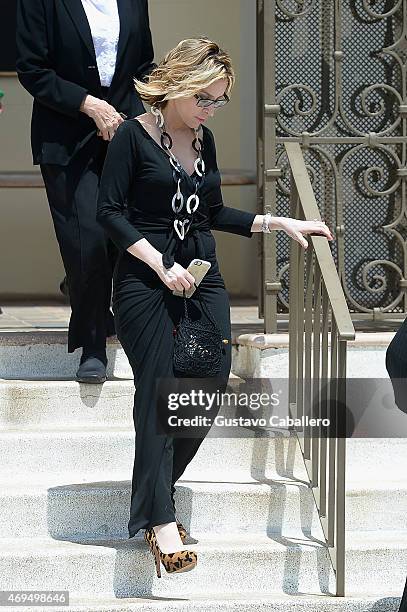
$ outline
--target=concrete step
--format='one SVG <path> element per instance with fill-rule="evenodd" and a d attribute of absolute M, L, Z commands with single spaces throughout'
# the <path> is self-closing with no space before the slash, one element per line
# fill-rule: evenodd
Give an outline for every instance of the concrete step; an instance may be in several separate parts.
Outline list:
<path fill-rule="evenodd" d="M 29 479 L 37 474 L 77 474 L 81 481 L 102 470 L 111 477 L 118 474 L 130 478 L 135 449 L 135 431 L 127 427 L 67 427 L 62 424 L 60 428 L 11 428 L 0 430 L 0 443 L 2 450 L 2 466 L 0 481 Z M 244 428 L 239 429 L 240 438 L 216 438 L 211 430 L 184 474 L 186 480 L 216 480 L 222 467 L 222 478 L 229 481 L 231 475 L 237 475 L 239 479 L 254 478 L 258 480 L 271 479 L 275 476 L 293 478 L 308 482 L 296 436 L 281 432 L 253 432 Z M 347 440 L 346 464 L 347 468 L 346 481 L 373 488 L 384 482 L 398 483 L 403 489 L 407 484 L 405 465 L 407 454 L 407 440 L 400 438 L 360 438 Z"/>
<path fill-rule="evenodd" d="M 75 381 L 48 381 L 38 380 L 32 381 L 18 380 L 8 381 L 2 380 L 0 384 L 0 428 L 19 428 L 20 430 L 34 427 L 38 429 L 65 425 L 69 427 L 106 425 L 133 428 L 133 406 L 135 389 L 133 380 L 108 380 L 103 385 L 85 384 L 80 384 Z"/>
<path fill-rule="evenodd" d="M 195 482 L 182 480 L 177 484 L 176 501 L 177 515 L 193 536 L 195 532 L 207 532 L 218 535 L 244 533 L 264 535 L 273 533 L 301 537 L 306 533 L 322 540 L 323 535 L 309 489 L 304 485 L 293 483 L 274 483 L 269 485 L 257 483 Z M 130 503 L 130 482 L 102 482 L 98 483 L 64 485 L 57 487 L 41 488 L 36 484 L 28 487 L 14 486 L 3 487 L 0 496 L 0 515 L 5 518 L 0 524 L 0 537 L 42 537 L 50 535 L 54 538 L 128 538 L 127 526 Z M 12 512 L 13 522 L 7 519 Z M 27 525 L 27 515 L 31 519 Z"/>
<path fill-rule="evenodd" d="M 17 429 L 21 431 L 57 428 L 116 427 L 133 429 L 134 380 L 109 380 L 102 385 L 80 384 L 74 381 L 45 381 L 35 380 L 29 381 L 19 380 L 7 381 L 3 379 L 0 383 L 0 430 Z M 407 438 L 407 415 L 402 412 L 386 400 L 393 399 L 393 391 L 390 380 L 381 380 L 378 392 L 376 380 L 368 381 L 358 379 L 358 385 L 362 385 L 362 396 L 380 394 L 380 399 L 376 396 L 377 402 L 362 414 L 357 414 L 357 432 L 374 432 L 385 437 L 397 435 Z M 232 374 L 229 379 L 228 392 L 256 391 L 260 389 L 261 381 L 257 382 L 257 387 L 245 388 L 243 381 Z M 284 389 L 282 396 L 286 398 L 287 380 L 276 378 L 273 390 Z M 268 409 L 260 408 L 253 416 L 264 417 L 267 421 L 272 413 Z M 223 405 L 220 410 L 221 415 L 232 416 L 232 411 Z M 383 413 L 387 417 L 383 421 Z"/>
<path fill-rule="evenodd" d="M 255 594 L 239 593 L 224 596 L 208 593 L 204 597 L 196 596 L 182 597 L 173 599 L 137 598 L 114 598 L 104 597 L 103 599 L 70 597 L 70 607 L 46 607 L 51 612 L 113 612 L 156 612 L 160 611 L 171 612 L 191 612 L 240 612 L 244 611 L 259 612 L 398 612 L 401 598 L 397 597 L 365 596 L 354 596 L 338 597 L 328 596 L 288 595 L 280 594 L 265 595 L 260 592 Z M 38 612 L 38 607 L 30 607 L 24 606 L 24 610 L 28 612 Z"/>
<path fill-rule="evenodd" d="M 346 479 L 355 485 L 370 486 L 374 483 L 379 490 L 382 486 L 390 486 L 393 482 L 395 486 L 407 487 L 407 473 L 405 469 L 407 458 L 407 438 L 354 438 L 346 440 Z"/>
<path fill-rule="evenodd" d="M 0 429 L 49 429 L 55 426 L 60 429 L 62 427 L 113 426 L 133 428 L 133 411 L 135 387 L 133 380 L 119 379 L 106 381 L 103 385 L 95 384 L 85 384 L 70 380 L 9 380 L 1 379 L 0 384 Z M 232 374 L 229 379 L 232 382 L 240 381 Z M 238 392 L 238 387 L 233 384 L 231 390 Z"/>
<path fill-rule="evenodd" d="M 0 334 L 0 378 L 7 379 L 13 379 L 72 380 L 78 367 L 82 349 L 78 349 L 73 353 L 67 353 L 66 333 L 46 332 L 29 332 Z M 133 373 L 123 349 L 117 340 L 111 339 L 107 341 L 107 350 L 108 364 L 107 373 L 109 378 L 129 379 L 133 380 Z"/>
<path fill-rule="evenodd" d="M 135 448 L 135 432 L 127 428 L 68 428 L 63 427 L 59 430 L 55 428 L 50 429 L 4 430 L 0 432 L 0 445 L 2 449 L 2 465 L 0 481 L 29 480 L 37 474 L 76 474 L 78 478 L 88 480 L 91 475 L 103 471 L 111 477 L 125 474 L 127 479 L 131 479 Z M 217 479 L 222 468 L 222 477 L 229 481 L 229 475 L 238 475 L 239 479 L 248 477 L 257 478 L 272 478 L 275 474 L 303 479 L 307 477 L 295 437 L 279 436 L 275 438 L 265 436 L 254 438 L 249 430 L 242 429 L 241 438 L 218 438 L 208 435 L 201 445 L 196 455 L 184 474 L 187 479 L 195 480 L 206 479 Z"/>
<path fill-rule="evenodd" d="M 239 538 L 223 536 L 210 537 L 206 534 L 195 534 L 196 542 L 188 546 L 198 553 L 198 564 L 194 571 L 174 576 L 166 575 L 164 569 L 161 580 L 156 577 L 153 558 L 142 537 L 129 540 L 80 540 L 76 542 L 29 538 L 17 546 L 15 539 L 3 540 L 0 555 L 0 571 L 3 589 L 67 589 L 75 596 L 122 597 L 156 596 L 167 597 L 199 595 L 208 597 L 208 593 L 226 596 L 241 591 L 243 585 L 246 594 L 265 593 L 310 594 L 333 593 L 333 573 L 326 548 L 318 542 L 305 538 L 296 540 L 279 537 L 273 538 L 241 534 Z M 363 595 L 400 595 L 400 585 L 404 584 L 407 559 L 407 531 L 375 533 L 352 533 L 347 539 L 346 576 L 348 592 Z"/>
<path fill-rule="evenodd" d="M 196 532 L 208 532 L 221 535 L 225 533 L 282 534 L 300 537 L 307 533 L 315 538 L 324 539 L 309 489 L 305 485 L 286 482 L 267 484 L 256 483 L 206 482 L 195 482 L 182 480 L 177 484 L 176 501 L 177 514 L 192 535 Z M 0 537 L 45 537 L 49 535 L 56 539 L 77 538 L 128 538 L 127 526 L 130 501 L 130 482 L 100 482 L 98 483 L 75 484 L 46 488 L 37 484 L 29 486 L 11 485 L 2 488 L 0 495 Z M 11 510 L 13 514 L 13 522 L 9 520 Z M 27 525 L 27 515 L 32 518 Z"/>
<path fill-rule="evenodd" d="M 182 479 L 177 482 L 176 501 L 177 515 L 192 536 L 196 532 L 216 534 L 240 534 L 283 535 L 287 537 L 311 537 L 324 540 L 311 491 L 307 485 L 300 482 L 286 480 L 263 482 L 195 482 Z M 53 485 L 45 480 L 32 483 L 15 483 L 3 484 L 0 491 L 0 538 L 52 537 L 56 539 L 87 538 L 107 539 L 128 537 L 127 527 L 131 492 L 130 481 L 98 481 L 78 484 L 73 476 L 71 483 Z M 346 531 L 365 530 L 402 530 L 407 528 L 407 489 L 383 487 L 375 490 L 348 488 L 346 502 Z"/>

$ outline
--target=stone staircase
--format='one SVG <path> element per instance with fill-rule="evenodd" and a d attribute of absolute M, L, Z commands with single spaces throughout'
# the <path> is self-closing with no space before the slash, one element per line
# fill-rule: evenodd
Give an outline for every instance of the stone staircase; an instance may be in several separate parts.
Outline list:
<path fill-rule="evenodd" d="M 80 385 L 71 379 L 80 356 L 66 354 L 65 333 L 27 332 L 0 334 L 0 443 L 1 447 L 0 498 L 0 589 L 69 590 L 71 611 L 144 610 L 218 610 L 396 612 L 407 573 L 407 441 L 403 439 L 353 439 L 347 441 L 346 554 L 346 598 L 334 598 L 334 578 L 296 438 L 287 432 L 264 432 L 254 437 L 245 429 L 240 438 L 217 438 L 209 435 L 177 485 L 176 500 L 178 515 L 192 536 L 188 541 L 198 553 L 198 567 L 190 573 L 169 576 L 162 569 L 162 579 L 156 577 L 153 559 L 140 533 L 129 541 L 127 527 L 134 448 L 132 409 L 134 388 L 130 369 L 119 343 L 109 343 L 109 380 L 103 385 Z M 233 347 L 234 374 L 286 376 L 287 337 L 246 334 Z M 358 342 L 349 348 L 350 375 L 363 376 L 364 363 L 371 373 L 384 377 L 384 345 Z M 64 606 L 43 609 L 65 610 Z"/>

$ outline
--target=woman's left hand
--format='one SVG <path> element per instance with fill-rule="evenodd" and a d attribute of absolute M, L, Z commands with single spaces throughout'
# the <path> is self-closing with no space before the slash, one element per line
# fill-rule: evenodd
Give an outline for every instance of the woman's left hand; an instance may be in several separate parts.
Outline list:
<path fill-rule="evenodd" d="M 310 221 L 305 221 L 293 218 L 285 217 L 278 217 L 278 229 L 281 229 L 287 233 L 290 237 L 299 242 L 304 249 L 307 249 L 308 245 L 308 241 L 303 236 L 307 234 L 320 234 L 326 236 L 328 240 L 333 240 L 334 238 L 328 227 L 324 222 L 316 220 Z"/>

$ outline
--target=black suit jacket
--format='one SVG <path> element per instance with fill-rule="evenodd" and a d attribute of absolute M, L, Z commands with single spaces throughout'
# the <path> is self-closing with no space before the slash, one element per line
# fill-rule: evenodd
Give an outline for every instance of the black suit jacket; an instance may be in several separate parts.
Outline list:
<path fill-rule="evenodd" d="M 93 120 L 78 109 L 87 93 L 103 98 L 90 27 L 81 0 L 17 0 L 17 29 L 16 33 L 17 51 L 16 68 L 20 82 L 34 98 L 31 126 L 31 143 L 34 164 L 47 163 L 66 165 L 79 149 L 91 139 L 96 137 L 97 128 Z M 148 0 L 117 0 L 120 19 L 120 30 L 115 73 L 106 99 L 120 112 L 132 117 L 144 113 L 145 109 L 133 83 L 133 76 L 143 79 L 154 67 L 152 39 L 149 25 Z"/>

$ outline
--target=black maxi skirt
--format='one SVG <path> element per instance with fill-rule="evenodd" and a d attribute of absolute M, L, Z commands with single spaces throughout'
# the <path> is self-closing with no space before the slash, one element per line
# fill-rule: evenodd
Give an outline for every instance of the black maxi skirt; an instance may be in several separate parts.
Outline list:
<path fill-rule="evenodd" d="M 183 299 L 173 295 L 171 290 L 164 284 L 154 270 L 141 260 L 124 251 L 119 256 L 113 276 L 113 309 L 117 335 L 132 368 L 135 387 L 133 414 L 135 432 L 135 454 L 132 481 L 130 516 L 128 526 L 129 538 L 133 537 L 139 530 L 176 520 L 173 496 L 175 489 L 174 485 L 196 453 L 208 430 L 200 438 L 180 437 L 156 433 L 156 396 L 155 385 L 157 377 L 175 378 L 172 361 L 174 339 L 173 329 L 181 319 L 184 309 Z M 231 367 L 231 331 L 229 298 L 216 260 L 215 239 L 210 231 L 205 230 L 199 233 L 205 252 L 205 258 L 211 262 L 211 268 L 199 286 L 200 296 L 212 313 L 225 338 L 230 339 L 222 351 L 222 367 L 219 375 L 217 388 L 221 393 L 226 389 Z M 187 234 L 174 259 L 186 268 L 192 259 L 198 256 L 194 240 Z M 163 251 L 168 240 L 168 234 L 152 233 L 145 236 L 158 250 Z M 191 319 L 199 319 L 203 314 L 196 294 L 189 298 Z"/>

